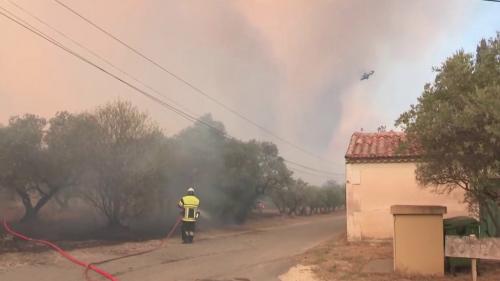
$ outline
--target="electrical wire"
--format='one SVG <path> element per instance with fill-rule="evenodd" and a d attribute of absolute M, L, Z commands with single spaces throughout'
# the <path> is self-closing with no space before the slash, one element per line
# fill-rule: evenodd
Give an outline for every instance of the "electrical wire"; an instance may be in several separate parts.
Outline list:
<path fill-rule="evenodd" d="M 274 133 L 270 130 L 247 117 L 236 110 L 210 95 L 200 88 L 173 72 L 132 46 L 105 29 L 94 22 L 66 4 L 59 0 L 53 0 L 59 5 L 100 31 L 137 55 L 154 65 L 162 71 L 177 80 L 221 107 L 269 135 L 282 142 L 302 152 L 325 162 L 338 165 L 342 165 L 342 164 L 326 159 L 309 151 L 294 143 Z"/>
<path fill-rule="evenodd" d="M 0 8 L 5 12 L 0 12 L 1 15 L 13 21 L 27 30 L 35 34 L 84 62 L 92 66 L 133 89 L 139 93 L 156 102 L 191 122 L 196 123 L 200 123 L 218 132 L 223 136 L 229 139 L 236 139 L 224 131 L 218 128 L 175 107 L 155 96 L 150 94 L 113 73 L 100 66 L 62 44 L 56 40 L 20 18 L 15 15 L 11 12 L 3 8 Z M 320 170 L 288 160 L 283 158 L 285 162 L 297 165 L 303 168 L 322 173 L 335 174 L 330 172 Z"/>
<path fill-rule="evenodd" d="M 345 175 L 342 173 L 335 173 L 318 169 L 313 168 L 296 162 L 284 159 L 284 163 L 285 162 L 289 164 L 295 165 L 302 168 L 315 172 L 324 174 L 329 175 Z"/>
<path fill-rule="evenodd" d="M 138 83 L 154 92 L 159 95 L 165 98 L 170 102 L 180 107 L 185 111 L 192 115 L 194 115 L 193 113 L 189 112 L 189 110 L 164 94 L 155 89 L 129 73 L 119 68 L 110 61 L 91 49 L 87 47 L 82 43 L 75 40 L 65 33 L 59 30 L 31 12 L 24 7 L 11 0 L 8 0 L 10 3 L 23 12 L 37 21 L 71 42 L 81 48 L 85 50 L 111 67 L 117 71 L 128 77 Z"/>
<path fill-rule="evenodd" d="M 127 81 L 115 74 L 109 71 L 86 58 L 67 47 L 63 45 L 59 42 L 53 38 L 45 34 L 35 27 L 31 25 L 25 21 L 16 16 L 12 13 L 4 8 L 0 8 L 5 12 L 0 12 L 0 14 L 42 38 L 55 45 L 66 52 L 74 56 L 84 62 L 94 67 L 115 79 L 119 81 L 152 100 L 158 103 L 164 107 L 176 113 L 187 120 L 194 123 L 198 122 L 203 124 L 226 135 L 225 132 L 200 119 L 193 116 L 175 107 L 155 96 L 150 94 Z"/>
<path fill-rule="evenodd" d="M 288 169 L 294 172 L 302 174 L 306 174 L 306 175 L 318 177 L 324 179 L 331 179 L 335 177 L 333 176 L 323 174 L 315 173 L 310 171 L 304 170 L 294 167 L 288 167 Z"/>

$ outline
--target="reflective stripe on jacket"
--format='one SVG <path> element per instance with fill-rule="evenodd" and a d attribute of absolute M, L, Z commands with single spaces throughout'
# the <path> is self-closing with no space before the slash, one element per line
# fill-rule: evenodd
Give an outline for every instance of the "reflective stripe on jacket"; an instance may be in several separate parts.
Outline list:
<path fill-rule="evenodd" d="M 182 219 L 184 221 L 195 222 L 196 220 L 198 210 L 200 201 L 196 196 L 192 195 L 187 195 L 182 197 L 178 204 L 179 207 L 184 209 L 184 215 Z"/>

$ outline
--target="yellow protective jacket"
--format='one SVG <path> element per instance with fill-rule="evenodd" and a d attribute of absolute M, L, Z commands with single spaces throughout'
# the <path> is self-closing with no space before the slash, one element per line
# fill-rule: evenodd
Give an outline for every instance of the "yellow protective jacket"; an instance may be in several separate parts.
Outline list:
<path fill-rule="evenodd" d="M 182 220 L 184 221 L 191 222 L 196 222 L 198 215 L 198 210 L 200 202 L 200 201 L 196 196 L 192 195 L 187 195 L 182 197 L 178 204 L 179 208 L 183 208 L 183 216 Z"/>

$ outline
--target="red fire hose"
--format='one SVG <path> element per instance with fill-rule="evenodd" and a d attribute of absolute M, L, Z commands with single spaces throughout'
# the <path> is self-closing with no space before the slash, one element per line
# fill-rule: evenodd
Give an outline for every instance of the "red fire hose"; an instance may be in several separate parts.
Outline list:
<path fill-rule="evenodd" d="M 85 279 L 88 281 L 93 281 L 88 274 L 90 269 L 95 265 L 101 265 L 109 262 L 127 258 L 141 255 L 145 254 L 150 253 L 159 249 L 163 246 L 166 240 L 170 238 L 178 226 L 181 221 L 182 217 L 178 217 L 177 221 L 176 222 L 169 232 L 166 237 L 161 240 L 159 245 L 151 249 L 126 255 L 113 258 L 90 263 L 86 268 L 84 272 Z"/>
<path fill-rule="evenodd" d="M 7 222 L 4 218 L 3 223 L 4 229 L 10 234 L 14 236 L 23 240 L 32 242 L 45 245 L 53 249 L 59 253 L 59 254 L 75 264 L 92 270 L 111 281 L 118 281 L 118 279 L 103 270 L 79 260 L 72 256 L 56 245 L 48 241 L 36 239 L 34 239 L 19 233 L 11 229 L 7 223 Z"/>
<path fill-rule="evenodd" d="M 77 259 L 56 245 L 48 241 L 31 238 L 15 231 L 11 229 L 6 220 L 7 219 L 3 219 L 3 226 L 6 231 L 10 234 L 14 236 L 23 240 L 36 243 L 45 245 L 53 249 L 59 253 L 59 254 L 75 264 L 85 268 L 84 275 L 87 281 L 91 281 L 91 280 L 88 274 L 89 270 L 91 270 L 111 281 L 118 281 L 118 279 L 109 273 L 95 266 L 102 264 L 113 261 L 130 257 L 135 256 L 141 255 L 155 251 L 161 248 L 164 244 L 167 239 L 171 237 L 181 220 L 180 216 L 166 237 L 162 239 L 159 245 L 152 249 L 114 258 L 91 263 L 86 263 Z"/>

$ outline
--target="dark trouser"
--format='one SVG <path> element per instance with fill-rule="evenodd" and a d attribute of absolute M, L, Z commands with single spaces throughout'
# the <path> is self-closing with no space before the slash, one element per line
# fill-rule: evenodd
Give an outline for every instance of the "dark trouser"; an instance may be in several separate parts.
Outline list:
<path fill-rule="evenodd" d="M 186 243 L 190 243 L 194 240 L 193 239 L 195 228 L 195 226 L 196 222 L 184 221 L 182 221 L 181 231 L 182 235 L 182 241 Z"/>

